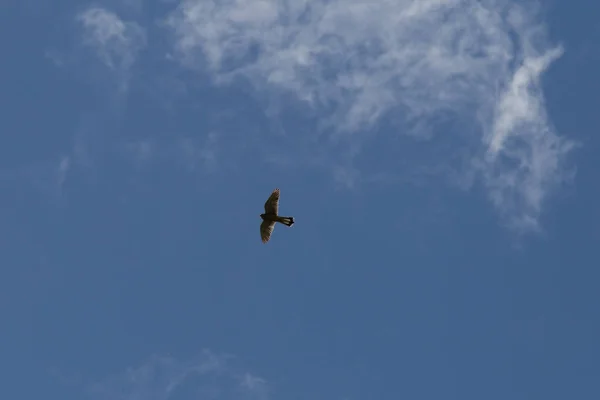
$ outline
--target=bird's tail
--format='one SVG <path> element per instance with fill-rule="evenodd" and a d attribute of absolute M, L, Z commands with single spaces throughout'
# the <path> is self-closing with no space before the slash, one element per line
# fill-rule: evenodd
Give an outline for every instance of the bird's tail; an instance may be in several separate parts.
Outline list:
<path fill-rule="evenodd" d="M 294 218 L 292 217 L 277 217 L 277 221 L 289 227 L 291 227 L 294 223 Z"/>

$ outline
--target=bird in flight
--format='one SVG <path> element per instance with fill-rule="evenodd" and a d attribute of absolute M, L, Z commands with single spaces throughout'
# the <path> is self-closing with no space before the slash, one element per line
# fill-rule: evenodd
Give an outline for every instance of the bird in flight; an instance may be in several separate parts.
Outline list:
<path fill-rule="evenodd" d="M 260 231 L 262 242 L 267 244 L 274 229 L 276 221 L 290 227 L 294 224 L 294 217 L 283 217 L 278 215 L 279 199 L 280 195 L 280 191 L 277 187 L 271 194 L 264 205 L 265 213 L 260 215 L 263 221 L 260 226 Z"/>

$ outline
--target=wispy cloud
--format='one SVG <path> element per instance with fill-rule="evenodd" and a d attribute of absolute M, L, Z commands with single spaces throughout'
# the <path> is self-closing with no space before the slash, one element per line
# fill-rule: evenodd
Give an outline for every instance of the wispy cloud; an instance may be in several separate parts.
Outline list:
<path fill-rule="evenodd" d="M 145 47 L 147 42 L 145 30 L 140 25 L 133 21 L 124 21 L 115 13 L 100 7 L 92 7 L 77 15 L 77 19 L 82 25 L 84 29 L 84 43 L 93 48 L 98 56 L 105 65 L 111 69 L 123 72 L 128 70 L 134 64 L 137 54 Z"/>
<path fill-rule="evenodd" d="M 87 391 L 90 398 L 101 400 L 153 400 L 192 399 L 203 398 L 217 400 L 267 400 L 267 382 L 263 379 L 248 373 L 238 373 L 233 365 L 231 356 L 218 354 L 205 350 L 200 356 L 191 360 L 183 361 L 170 356 L 155 356 L 151 357 L 137 367 L 129 368 L 106 379 L 91 385 Z"/>
<path fill-rule="evenodd" d="M 255 376 L 250 373 L 246 372 L 239 379 L 239 386 L 241 391 L 247 394 L 249 394 L 252 399 L 260 400 L 264 400 L 268 399 L 268 386 L 267 381 L 259 377 Z"/>
<path fill-rule="evenodd" d="M 542 74 L 563 52 L 563 48 L 550 45 L 536 11 L 526 4 L 502 0 L 380 0 L 376 2 L 360 0 L 229 0 L 185 0 L 166 18 L 175 38 L 174 55 L 183 65 L 207 73 L 219 84 L 231 82 L 237 77 L 244 77 L 260 91 L 264 87 L 269 94 L 290 93 L 313 110 L 324 123 L 320 126 L 338 140 L 360 142 L 368 137 L 365 133 L 387 118 L 401 120 L 408 133 L 422 137 L 426 131 L 435 138 L 447 133 L 439 121 L 458 120 L 470 128 L 476 125 L 479 135 L 467 139 L 477 147 L 464 166 L 466 175 L 476 169 L 488 189 L 493 203 L 502 213 L 522 227 L 535 227 L 546 195 L 568 176 L 563 164 L 572 144 L 556 133 L 546 114 L 540 80 Z"/>
<path fill-rule="evenodd" d="M 51 161 L 39 162 L 24 166 L 0 171 L 0 184 L 19 185 L 23 183 L 47 197 L 60 204 L 63 199 L 64 187 L 71 168 L 71 157 L 63 155 L 56 159 Z"/>
<path fill-rule="evenodd" d="M 180 158 L 189 170 L 196 170 L 199 165 L 204 169 L 211 170 L 215 168 L 217 160 L 218 136 L 215 132 L 210 132 L 206 137 L 201 139 L 188 137 L 179 139 L 176 146 L 176 153 L 182 157 Z"/>
<path fill-rule="evenodd" d="M 540 76 L 554 60 L 562 55 L 562 48 L 556 48 L 540 56 L 526 56 L 521 64 L 516 70 L 507 86 L 498 99 L 495 110 L 495 117 L 486 137 L 487 147 L 483 170 L 492 201 L 501 211 L 510 214 L 510 222 L 520 228 L 539 230 L 538 219 L 545 198 L 549 190 L 565 179 L 571 178 L 569 172 L 562 165 L 564 155 L 574 147 L 574 143 L 559 137 L 554 131 L 548 120 L 540 87 Z"/>
<path fill-rule="evenodd" d="M 160 141 L 155 138 L 150 137 L 141 140 L 131 141 L 124 143 L 117 143 L 117 147 L 121 149 L 120 153 L 126 159 L 132 162 L 136 169 L 141 170 L 150 164 L 160 161 L 166 161 L 170 163 L 176 163 L 188 172 L 195 172 L 199 171 L 212 172 L 217 168 L 218 163 L 219 145 L 219 135 L 215 132 L 209 132 L 198 137 L 194 136 L 184 136 L 180 135 Z"/>
<path fill-rule="evenodd" d="M 89 171 L 96 161 L 97 155 L 110 146 L 121 121 L 125 110 L 132 69 L 140 53 L 147 45 L 146 32 L 137 22 L 122 20 L 116 12 L 97 6 L 87 7 L 73 17 L 77 25 L 75 50 L 81 50 L 79 43 L 83 43 L 85 47 L 92 50 L 95 64 L 100 61 L 103 71 L 109 71 L 108 79 L 98 79 L 97 74 L 88 75 L 89 63 L 81 62 L 89 56 L 82 56 L 78 51 L 68 50 L 47 50 L 46 55 L 58 66 L 64 68 L 74 77 L 83 77 L 108 99 L 105 103 L 97 105 L 94 109 L 80 114 L 77 130 L 74 136 L 69 160 L 72 167 L 84 167 Z M 92 68 L 93 73 L 98 71 Z"/>

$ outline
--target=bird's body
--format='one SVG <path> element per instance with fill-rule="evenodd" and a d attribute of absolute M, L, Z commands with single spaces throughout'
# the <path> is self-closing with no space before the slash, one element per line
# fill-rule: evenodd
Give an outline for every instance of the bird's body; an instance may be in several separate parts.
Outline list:
<path fill-rule="evenodd" d="M 261 214 L 260 216 L 264 221 L 268 221 L 279 222 L 288 226 L 292 226 L 294 222 L 294 221 L 293 217 L 283 217 L 270 214 Z"/>
<path fill-rule="evenodd" d="M 264 205 L 265 213 L 260 215 L 263 221 L 260 227 L 261 238 L 264 244 L 268 242 L 273 231 L 276 221 L 290 227 L 294 224 L 294 218 L 287 216 L 278 216 L 278 209 L 280 192 L 279 189 L 275 189 L 270 196 Z"/>

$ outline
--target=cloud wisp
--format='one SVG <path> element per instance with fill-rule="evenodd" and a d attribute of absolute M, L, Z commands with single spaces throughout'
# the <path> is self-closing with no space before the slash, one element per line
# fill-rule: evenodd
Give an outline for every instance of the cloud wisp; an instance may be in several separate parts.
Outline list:
<path fill-rule="evenodd" d="M 95 153 L 111 139 L 107 133 L 116 131 L 125 108 L 132 70 L 141 52 L 147 45 L 147 38 L 145 29 L 135 21 L 126 21 L 114 12 L 99 6 L 89 6 L 73 16 L 77 32 L 75 49 L 79 50 L 82 43 L 86 50 L 91 50 L 95 63 L 101 62 L 103 72 L 108 71 L 108 77 L 95 74 L 96 70 L 92 68 L 93 80 L 88 75 L 88 64 L 83 61 L 88 57 L 86 53 L 84 57 L 72 50 L 52 50 L 47 52 L 47 56 L 55 65 L 68 71 L 75 78 L 85 76 L 85 80 L 91 81 L 98 93 L 107 97 L 108 101 L 94 109 L 80 114 L 77 130 L 73 138 L 73 144 L 69 152 L 68 164 L 62 165 L 61 169 L 84 167 L 88 170 L 95 162 Z"/>
<path fill-rule="evenodd" d="M 206 349 L 200 356 L 188 361 L 183 361 L 170 356 L 152 356 L 137 367 L 131 368 L 90 386 L 87 391 L 88 398 L 100 400 L 160 400 L 204 398 L 218 400 L 267 400 L 268 383 L 263 379 L 246 372 L 240 374 L 231 363 L 232 357 L 214 353 Z"/>
<path fill-rule="evenodd" d="M 136 169 L 142 169 L 149 164 L 161 160 L 176 160 L 180 167 L 189 172 L 195 172 L 199 171 L 212 172 L 217 168 L 219 152 L 219 135 L 215 132 L 210 132 L 203 138 L 199 138 L 190 136 L 171 138 L 167 140 L 159 141 L 151 138 L 142 140 L 131 141 L 121 145 L 122 150 L 121 152 L 124 157 L 132 162 Z"/>
<path fill-rule="evenodd" d="M 139 53 L 147 44 L 146 32 L 139 24 L 133 21 L 124 21 L 115 13 L 100 7 L 91 7 L 77 15 L 76 19 L 81 25 L 84 30 L 83 43 L 93 49 L 95 53 L 105 66 L 122 76 L 122 80 L 126 80 L 130 69 L 134 64 Z"/>
<path fill-rule="evenodd" d="M 527 57 L 515 72 L 507 86 L 499 97 L 494 111 L 495 115 L 486 137 L 486 151 L 483 170 L 486 185 L 490 190 L 490 197 L 497 208 L 511 216 L 510 223 L 515 224 L 518 228 L 539 230 L 538 217 L 542 210 L 542 205 L 548 191 L 564 180 L 571 178 L 569 171 L 563 168 L 564 157 L 576 144 L 559 137 L 554 131 L 547 117 L 539 82 L 541 74 L 547 69 L 551 62 L 562 55 L 562 48 L 556 48 L 540 56 Z"/>
<path fill-rule="evenodd" d="M 456 119 L 480 134 L 467 138 L 477 149 L 463 168 L 475 170 L 488 191 L 493 204 L 514 223 L 522 227 L 535 228 L 546 196 L 569 175 L 563 163 L 573 144 L 558 135 L 547 117 L 540 81 L 542 74 L 563 52 L 563 48 L 549 43 L 536 11 L 526 4 L 502 0 L 378 0 L 312 0 L 182 0 L 165 21 L 174 36 L 174 56 L 183 65 L 209 75 L 218 84 L 232 83 L 234 78 L 243 77 L 258 90 L 273 95 L 288 93 L 310 108 L 325 123 L 321 126 L 336 139 L 362 141 L 386 118 L 401 120 L 412 127 L 408 133 L 422 137 L 424 131 L 433 132 L 432 137 L 449 134 L 434 121 Z"/>
<path fill-rule="evenodd" d="M 27 186 L 42 194 L 53 201 L 60 205 L 64 198 L 65 184 L 67 183 L 72 161 L 70 156 L 62 155 L 56 160 L 35 163 L 24 167 L 10 169 L 0 171 L 0 182 L 4 185 L 18 185 L 27 182 Z"/>

